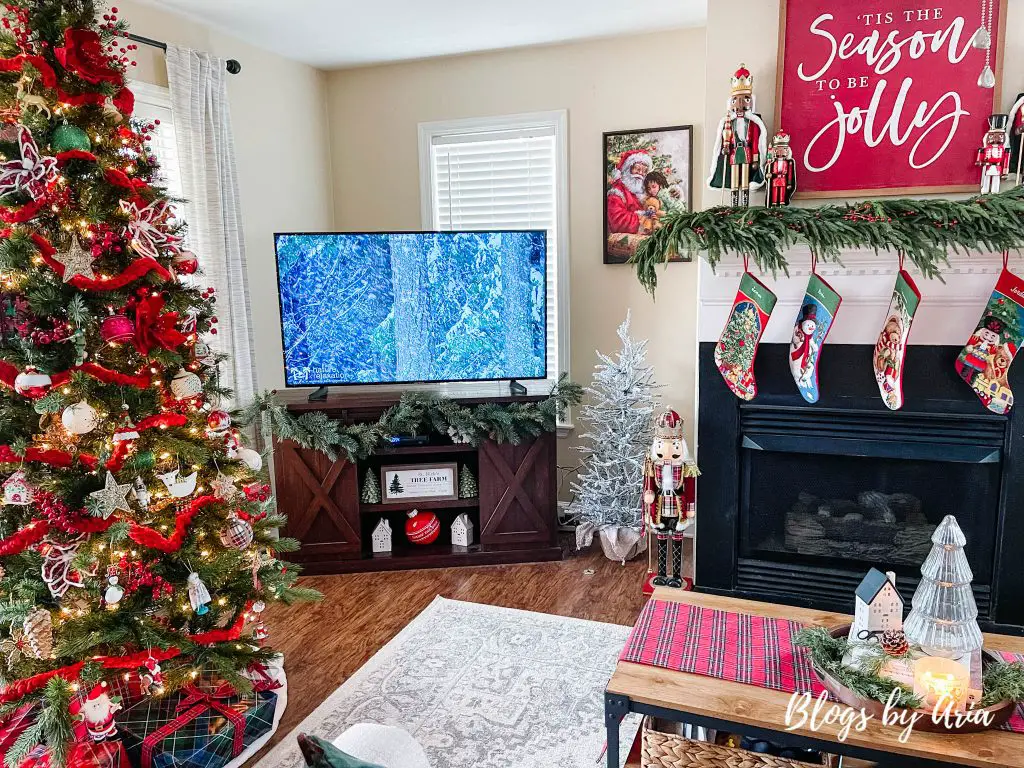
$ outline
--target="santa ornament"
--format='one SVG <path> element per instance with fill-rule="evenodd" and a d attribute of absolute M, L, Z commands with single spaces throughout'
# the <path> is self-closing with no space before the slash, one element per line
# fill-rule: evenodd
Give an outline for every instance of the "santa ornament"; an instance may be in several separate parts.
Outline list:
<path fill-rule="evenodd" d="M 647 529 L 656 537 L 658 552 L 658 572 L 651 582 L 655 586 L 683 587 L 682 556 L 684 532 L 693 520 L 695 513 L 694 501 L 695 479 L 700 473 L 696 465 L 691 459 L 683 433 L 683 420 L 675 410 L 667 410 L 657 419 L 651 448 L 645 460 L 642 502 L 644 519 Z M 670 542 L 672 551 L 670 571 L 669 556 Z"/>
<path fill-rule="evenodd" d="M 818 370 L 821 348 L 832 326 L 834 318 L 842 301 L 841 296 L 814 271 L 815 267 L 812 260 L 812 270 L 801 306 L 794 327 L 789 350 L 789 367 L 801 395 L 809 404 L 819 401 Z"/>
<path fill-rule="evenodd" d="M 206 433 L 208 438 L 213 439 L 223 437 L 229 429 L 232 423 L 230 415 L 225 410 L 217 409 L 210 412 L 207 418 L 207 428 Z"/>
<path fill-rule="evenodd" d="M 1024 337 L 1024 324 L 1022 317 L 1024 306 L 1024 280 L 1008 270 L 1008 253 L 1004 253 L 1002 270 L 979 324 L 955 362 L 958 375 L 972 388 L 986 409 L 998 414 L 1007 414 L 1013 406 L 1013 395 L 1008 382 L 1009 369 Z"/>
<path fill-rule="evenodd" d="M 793 158 L 790 146 L 790 137 L 785 131 L 779 130 L 773 138 L 771 147 L 768 151 L 765 172 L 767 189 L 766 202 L 767 207 L 788 206 L 796 188 L 796 164 Z"/>
<path fill-rule="evenodd" d="M 739 398 L 746 401 L 752 400 L 758 394 L 753 368 L 759 344 L 777 300 L 776 295 L 746 269 L 748 260 L 744 259 L 744 270 L 728 320 L 714 351 L 715 364 L 729 389 Z"/>
<path fill-rule="evenodd" d="M 897 277 L 885 322 L 877 340 L 873 355 L 873 369 L 882 399 L 890 410 L 899 410 L 903 404 L 903 372 L 908 340 L 913 320 L 921 300 L 921 294 L 911 276 L 903 267 L 901 255 L 900 270 Z"/>
<path fill-rule="evenodd" d="M 1009 172 L 1011 154 L 1009 146 L 1008 126 L 1009 114 L 993 114 L 988 117 L 988 129 L 984 137 L 982 146 L 978 149 L 975 164 L 981 168 L 982 175 L 981 182 L 981 194 L 994 194 L 999 192 L 1002 178 L 1006 177 Z"/>
<path fill-rule="evenodd" d="M 710 173 L 706 183 L 712 189 L 729 190 L 732 207 L 749 206 L 751 190 L 760 188 L 764 182 L 763 166 L 767 150 L 766 141 L 767 131 L 761 118 L 754 110 L 753 75 L 742 63 L 731 79 L 731 91 L 727 106 L 727 113 L 717 126 Z"/>
<path fill-rule="evenodd" d="M 78 716 L 82 721 L 90 739 L 97 742 L 102 741 L 114 735 L 117 729 L 114 719 L 115 713 L 121 709 L 121 705 L 110 698 L 106 682 L 101 682 L 90 691 L 86 700 L 77 706 L 73 705 L 77 712 L 71 712 Z"/>

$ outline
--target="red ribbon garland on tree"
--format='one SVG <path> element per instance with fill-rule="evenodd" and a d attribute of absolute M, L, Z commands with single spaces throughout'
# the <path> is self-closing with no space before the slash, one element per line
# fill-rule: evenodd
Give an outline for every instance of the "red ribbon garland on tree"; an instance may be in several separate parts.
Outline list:
<path fill-rule="evenodd" d="M 0 541 L 0 556 L 7 556 L 21 553 L 31 546 L 41 541 L 49 531 L 49 525 L 43 520 L 33 520 L 26 526 L 9 537 Z"/>
<path fill-rule="evenodd" d="M 117 290 L 137 280 L 150 272 L 154 272 L 164 280 L 171 280 L 171 273 L 151 257 L 138 257 L 126 269 L 119 274 L 105 279 L 93 279 L 78 275 L 70 279 L 69 284 L 80 290 L 107 291 Z M 57 251 L 45 238 L 38 234 L 33 234 L 32 239 L 37 246 L 45 263 L 59 275 L 63 278 L 65 267 L 52 257 Z"/>
<path fill-rule="evenodd" d="M 194 500 L 185 511 L 177 515 L 175 522 L 175 532 L 169 536 L 164 536 L 154 529 L 142 526 L 136 523 L 130 523 L 129 538 L 141 546 L 167 553 L 175 552 L 181 548 L 189 525 L 202 508 L 219 500 L 215 497 L 208 495 Z"/>
<path fill-rule="evenodd" d="M 44 197 L 26 204 L 18 208 L 13 208 L 5 206 L 0 206 L 0 221 L 11 224 L 22 223 L 33 219 L 46 204 L 46 198 Z"/>
<path fill-rule="evenodd" d="M 74 371 L 82 371 L 97 380 L 107 384 L 114 384 L 144 389 L 150 386 L 153 377 L 147 372 L 142 372 L 138 374 L 124 374 L 91 362 L 86 362 L 67 371 L 59 372 L 51 375 L 51 387 L 59 387 L 68 381 Z M 17 368 L 6 361 L 0 360 L 0 383 L 12 388 L 19 372 Z M 47 393 L 41 392 L 40 397 Z"/>

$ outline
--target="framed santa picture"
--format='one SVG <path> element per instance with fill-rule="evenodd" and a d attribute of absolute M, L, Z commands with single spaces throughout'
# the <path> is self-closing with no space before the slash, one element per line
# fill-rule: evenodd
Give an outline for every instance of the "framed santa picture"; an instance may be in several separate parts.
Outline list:
<path fill-rule="evenodd" d="M 639 243 L 661 226 L 664 219 L 672 211 L 690 211 L 692 196 L 692 161 L 693 127 L 688 125 L 636 130 L 608 132 L 603 134 L 603 160 L 605 169 L 604 222 L 604 264 L 626 264 L 635 253 Z M 673 255 L 671 261 L 690 261 L 693 257 Z"/>
<path fill-rule="evenodd" d="M 929 4 L 909 0 L 781 0 L 775 127 L 789 133 L 799 184 L 796 197 L 848 197 L 863 193 L 890 194 L 979 191 L 981 172 L 976 162 L 977 148 L 988 127 L 989 116 L 1004 111 L 999 103 L 1006 0 L 942 0 Z"/>

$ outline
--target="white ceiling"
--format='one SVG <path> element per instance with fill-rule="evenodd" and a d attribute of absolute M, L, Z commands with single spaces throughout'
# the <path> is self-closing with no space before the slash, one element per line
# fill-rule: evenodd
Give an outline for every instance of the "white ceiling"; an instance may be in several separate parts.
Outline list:
<path fill-rule="evenodd" d="M 142 0 L 147 4 L 191 17 L 262 48 L 317 67 L 329 69 L 644 32 L 668 28 L 702 25 L 706 19 L 706 0 L 288 0 Z"/>

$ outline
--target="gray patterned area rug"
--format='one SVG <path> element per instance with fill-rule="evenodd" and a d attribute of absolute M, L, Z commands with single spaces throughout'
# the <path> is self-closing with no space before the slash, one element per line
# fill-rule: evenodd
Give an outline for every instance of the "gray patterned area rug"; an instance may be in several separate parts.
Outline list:
<path fill-rule="evenodd" d="M 629 633 L 628 627 L 437 598 L 337 690 L 258 764 L 256 768 L 298 768 L 303 762 L 294 738 L 301 731 L 332 740 L 355 723 L 366 722 L 398 726 L 410 732 L 424 748 L 434 768 L 596 768 L 604 748 L 603 691 Z M 633 714 L 622 725 L 623 762 L 640 723 Z"/>

